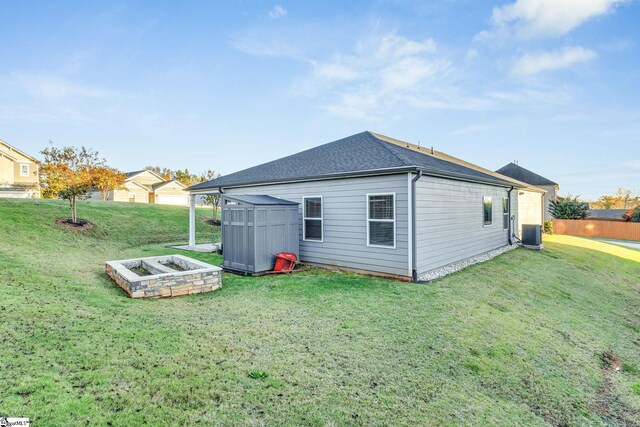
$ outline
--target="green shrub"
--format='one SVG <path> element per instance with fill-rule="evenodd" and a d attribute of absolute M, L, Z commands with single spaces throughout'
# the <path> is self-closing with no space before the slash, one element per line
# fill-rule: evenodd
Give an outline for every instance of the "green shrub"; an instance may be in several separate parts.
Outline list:
<path fill-rule="evenodd" d="M 553 233 L 553 222 L 550 220 L 544 222 L 543 232 L 546 234 L 552 235 Z"/>
<path fill-rule="evenodd" d="M 636 207 L 632 214 L 631 213 L 630 220 L 632 222 L 640 222 L 640 206 Z"/>
<path fill-rule="evenodd" d="M 558 200 L 550 202 L 549 213 L 556 219 L 586 219 L 589 215 L 589 207 L 588 203 L 579 201 L 579 196 L 572 196 L 570 195 L 565 197 L 558 197 Z"/>

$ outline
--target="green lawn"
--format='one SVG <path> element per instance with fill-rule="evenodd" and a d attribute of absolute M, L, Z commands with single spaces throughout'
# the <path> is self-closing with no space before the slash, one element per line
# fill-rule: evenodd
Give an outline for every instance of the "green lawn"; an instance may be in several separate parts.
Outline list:
<path fill-rule="evenodd" d="M 160 300 L 131 300 L 103 274 L 105 260 L 174 253 L 164 246 L 187 241 L 187 208 L 89 202 L 79 203 L 79 215 L 97 224 L 95 230 L 79 232 L 56 227 L 54 219 L 68 215 L 66 202 L 0 200 L 0 415 L 31 418 L 34 426 L 99 425 L 479 425 L 640 425 L 640 261 L 638 251 L 584 239 L 552 236 L 541 253 L 519 249 L 430 284 L 412 284 L 309 268 L 293 276 L 249 278 L 225 274 L 223 288 L 212 293 Z M 216 239 L 220 232 L 202 221 L 211 212 L 202 208 L 198 222 L 199 240 Z M 618 373 L 600 360 L 605 351 L 622 361 Z M 196 258 L 220 264 L 220 256 L 200 253 Z"/>

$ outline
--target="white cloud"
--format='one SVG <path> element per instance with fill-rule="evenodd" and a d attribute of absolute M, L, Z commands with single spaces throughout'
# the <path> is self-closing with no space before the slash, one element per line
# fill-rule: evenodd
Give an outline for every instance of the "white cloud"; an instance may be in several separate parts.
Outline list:
<path fill-rule="evenodd" d="M 527 53 L 517 60 L 512 70 L 513 73 L 520 75 L 531 75 L 546 71 L 562 69 L 577 63 L 589 61 L 595 58 L 598 55 L 592 50 L 577 46 L 572 47 L 567 47 L 551 52 L 547 52 Z"/>
<path fill-rule="evenodd" d="M 113 98 L 118 95 L 116 92 L 101 88 L 96 86 L 88 85 L 82 83 L 46 75 L 26 74 L 15 75 L 12 79 L 34 97 L 52 100 L 57 100 L 65 98 L 87 98 L 108 99 Z"/>
<path fill-rule="evenodd" d="M 314 63 L 314 75 L 320 79 L 330 81 L 341 81 L 339 80 L 347 81 L 356 79 L 361 76 L 357 70 L 343 64 L 334 62 L 328 63 Z"/>
<path fill-rule="evenodd" d="M 405 37 L 393 31 L 368 33 L 352 42 L 352 49 L 344 48 L 344 35 L 331 44 L 314 44 L 318 29 L 287 28 L 265 31 L 253 29 L 237 36 L 233 42 L 235 48 L 245 53 L 262 57 L 283 58 L 307 65 L 309 70 L 294 77 L 291 90 L 293 95 L 307 98 L 321 108 L 333 114 L 347 118 L 375 122 L 398 119 L 412 112 L 423 110 L 482 111 L 504 108 L 531 108 L 532 99 L 538 105 L 561 105 L 572 98 L 570 88 L 561 85 L 521 87 L 523 81 L 487 79 L 470 67 L 470 61 L 481 57 L 475 48 L 463 53 L 458 66 L 453 65 L 455 57 L 441 53 L 436 42 L 432 38 L 414 39 Z"/>
<path fill-rule="evenodd" d="M 437 50 L 437 46 L 434 40 L 430 38 L 423 41 L 415 41 L 393 34 L 387 34 L 380 39 L 377 43 L 378 43 L 376 55 L 381 59 L 390 58 L 399 58 L 407 56 L 416 55 L 423 53 L 432 53 Z"/>
<path fill-rule="evenodd" d="M 273 20 L 280 18 L 287 15 L 287 9 L 280 5 L 275 5 L 273 9 L 271 9 L 268 13 L 269 18 Z"/>
<path fill-rule="evenodd" d="M 470 48 L 469 50 L 468 48 L 465 58 L 468 62 L 469 61 L 473 60 L 479 57 L 479 52 L 478 50 L 474 48 Z"/>
<path fill-rule="evenodd" d="M 315 60 L 309 61 L 313 67 L 312 73 L 299 81 L 294 87 L 297 94 L 318 99 L 323 103 L 324 108 L 332 113 L 350 118 L 374 120 L 392 109 L 396 115 L 406 106 L 421 108 L 438 108 L 444 101 L 426 100 L 428 91 L 434 95 L 437 85 L 433 82 L 445 79 L 452 65 L 448 59 L 434 56 L 437 50 L 436 42 L 432 39 L 414 40 L 403 37 L 395 33 L 388 33 L 380 36 L 366 37 L 358 41 L 352 52 L 342 52 L 322 61 Z"/>
<path fill-rule="evenodd" d="M 555 37 L 565 35 L 592 18 L 609 13 L 627 0 L 517 0 L 513 3 L 494 8 L 491 16 L 492 29 L 478 34 L 476 39 L 483 40 L 501 39 L 505 40 L 514 35 L 521 39 L 529 39 L 541 37 Z"/>
<path fill-rule="evenodd" d="M 640 169 L 640 160 L 632 160 L 624 163 L 623 165 L 628 167 Z"/>

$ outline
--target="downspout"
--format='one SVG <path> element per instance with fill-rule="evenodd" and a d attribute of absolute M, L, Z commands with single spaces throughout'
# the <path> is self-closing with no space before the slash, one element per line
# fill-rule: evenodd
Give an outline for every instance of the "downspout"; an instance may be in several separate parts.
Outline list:
<path fill-rule="evenodd" d="M 508 233 L 508 242 L 510 246 L 513 244 L 512 239 L 512 211 L 511 207 L 512 203 L 511 198 L 511 193 L 514 189 L 513 185 L 511 187 L 508 191 L 508 214 L 509 218 Z"/>
<path fill-rule="evenodd" d="M 224 194 L 224 192 L 222 188 L 223 187 L 218 187 L 219 192 L 220 194 Z"/>
<path fill-rule="evenodd" d="M 417 261 L 416 256 L 417 252 L 416 231 L 416 183 L 422 176 L 422 171 L 418 170 L 417 174 L 412 180 L 411 184 L 412 216 L 411 232 L 412 236 L 412 281 L 417 283 Z"/>

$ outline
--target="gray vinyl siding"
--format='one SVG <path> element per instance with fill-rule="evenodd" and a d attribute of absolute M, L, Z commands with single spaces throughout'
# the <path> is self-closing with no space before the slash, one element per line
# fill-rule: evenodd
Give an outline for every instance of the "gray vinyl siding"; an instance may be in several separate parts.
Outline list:
<path fill-rule="evenodd" d="M 268 195 L 300 203 L 300 259 L 304 262 L 308 262 L 403 276 L 409 276 L 408 251 L 408 174 L 398 174 L 368 177 L 340 179 L 225 189 L 226 194 Z M 395 193 L 396 225 L 396 248 L 368 247 L 367 240 L 366 195 L 371 193 Z M 323 242 L 306 241 L 302 240 L 302 200 L 303 196 L 323 196 Z"/>
<path fill-rule="evenodd" d="M 503 218 L 502 199 L 508 195 L 508 188 L 424 176 L 416 184 L 416 267 L 419 275 L 440 267 L 508 245 L 508 233 L 503 227 Z M 483 195 L 492 197 L 492 215 L 493 225 L 483 227 Z M 512 215 L 517 215 L 517 190 L 512 190 Z"/>

